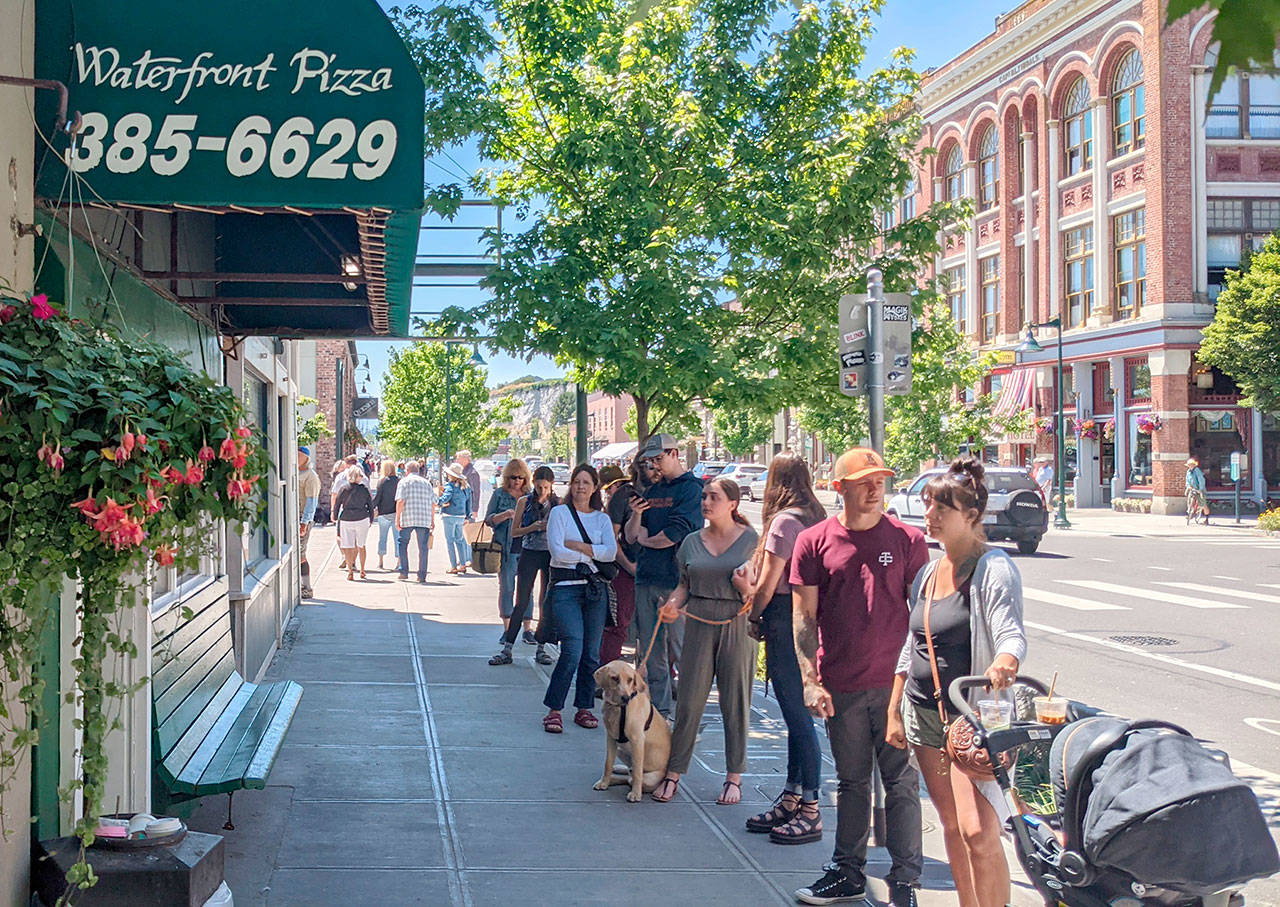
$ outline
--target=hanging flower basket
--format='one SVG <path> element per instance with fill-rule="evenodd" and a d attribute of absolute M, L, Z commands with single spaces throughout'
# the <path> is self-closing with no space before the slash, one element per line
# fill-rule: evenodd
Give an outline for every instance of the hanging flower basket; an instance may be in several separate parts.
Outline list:
<path fill-rule="evenodd" d="M 22 709 L 0 714 L 0 778 L 0 798 L 27 763 L 20 752 L 34 742 L 26 715 L 40 712 L 41 692 L 32 675 L 41 655 L 41 630 L 50 602 L 49 588 L 66 576 L 76 581 L 80 636 L 62 701 L 77 704 L 85 715 L 77 749 L 79 778 L 61 792 L 63 799 L 82 797 L 75 832 L 85 845 L 92 842 L 108 773 L 106 740 L 122 697 L 146 685 L 128 685 L 118 675 L 125 658 L 136 656 L 139 643 L 119 632 L 120 611 L 145 606 L 147 566 L 190 568 L 198 562 L 213 524 L 255 524 L 261 520 L 269 463 L 260 432 L 243 423 L 245 412 L 233 391 L 192 368 L 173 351 L 104 323 L 91 324 L 69 317 L 43 295 L 21 298 L 0 285 L 0 525 L 5 528 L 0 556 L 0 685 L 16 694 Z M 72 886 L 87 887 L 94 880 L 81 850 L 81 859 L 66 875 Z"/>
<path fill-rule="evenodd" d="M 1163 426 L 1163 421 L 1159 415 L 1148 413 L 1144 413 L 1137 416 L 1137 429 L 1140 433 L 1149 435 L 1160 430 Z"/>
<path fill-rule="evenodd" d="M 1051 417 L 1042 417 L 1037 419 L 1035 425 L 1037 434 L 1050 436 L 1055 434 L 1055 420 Z"/>
<path fill-rule="evenodd" d="M 1116 432 L 1116 423 L 1114 417 L 1104 422 L 1102 428 L 1103 438 L 1109 441 L 1114 440 Z"/>
<path fill-rule="evenodd" d="M 1076 426 L 1076 432 L 1079 437 L 1088 439 L 1095 440 L 1099 437 L 1100 430 L 1095 420 L 1090 418 L 1079 421 Z"/>

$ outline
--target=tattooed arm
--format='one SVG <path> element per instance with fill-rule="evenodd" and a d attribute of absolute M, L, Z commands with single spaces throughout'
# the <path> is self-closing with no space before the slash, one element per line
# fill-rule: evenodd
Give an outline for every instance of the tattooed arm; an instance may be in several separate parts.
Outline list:
<path fill-rule="evenodd" d="M 794 586 L 793 591 L 793 631 L 795 647 L 804 686 L 805 704 L 816 717 L 825 718 L 834 716 L 835 710 L 831 696 L 819 681 L 817 665 L 818 631 L 817 618 L 818 588 L 814 586 Z"/>

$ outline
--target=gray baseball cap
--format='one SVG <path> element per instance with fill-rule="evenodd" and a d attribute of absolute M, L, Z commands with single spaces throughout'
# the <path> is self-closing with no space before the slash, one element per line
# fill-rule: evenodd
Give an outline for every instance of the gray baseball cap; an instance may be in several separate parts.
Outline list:
<path fill-rule="evenodd" d="M 657 457 L 667 450 L 679 450 L 679 443 L 675 437 L 666 433 L 651 435 L 638 455 L 642 458 Z"/>

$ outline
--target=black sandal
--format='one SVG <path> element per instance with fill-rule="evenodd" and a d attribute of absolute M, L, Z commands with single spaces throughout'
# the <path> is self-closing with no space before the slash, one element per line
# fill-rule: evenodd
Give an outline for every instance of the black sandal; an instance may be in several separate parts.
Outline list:
<path fill-rule="evenodd" d="M 790 821 L 771 830 L 770 835 L 771 842 L 784 845 L 802 844 L 820 840 L 823 834 L 820 810 L 816 802 L 804 803 Z M 813 816 L 806 815 L 807 807 L 813 808 Z"/>
<path fill-rule="evenodd" d="M 740 782 L 726 780 L 722 786 L 722 791 L 720 796 L 716 801 L 717 805 L 735 805 L 741 802 L 742 792 L 742 788 Z M 737 801 L 729 801 L 725 799 L 731 785 L 738 789 L 739 797 Z"/>
<path fill-rule="evenodd" d="M 775 800 L 772 806 L 768 811 L 746 819 L 746 831 L 753 833 L 768 833 L 774 828 L 789 822 L 799 813 L 802 801 L 799 795 L 789 791 L 784 791 Z M 789 799 L 794 801 L 794 809 L 789 809 L 784 803 Z"/>
<path fill-rule="evenodd" d="M 492 666 L 509 665 L 513 663 L 513 655 L 505 650 L 493 656 L 488 660 L 488 664 Z"/>
<path fill-rule="evenodd" d="M 678 790 L 679 778 L 664 777 L 652 793 L 650 798 L 657 802 L 663 803 L 668 802 L 674 798 Z M 664 797 L 659 794 L 668 790 L 669 785 L 669 793 Z"/>

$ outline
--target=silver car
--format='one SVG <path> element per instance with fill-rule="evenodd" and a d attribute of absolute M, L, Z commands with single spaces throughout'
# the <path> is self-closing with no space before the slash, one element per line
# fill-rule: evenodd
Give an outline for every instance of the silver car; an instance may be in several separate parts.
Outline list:
<path fill-rule="evenodd" d="M 737 482 L 741 495 L 748 500 L 756 500 L 751 491 L 751 486 L 756 479 L 764 480 L 767 476 L 768 467 L 760 464 L 730 464 L 717 478 L 731 478 Z"/>
<path fill-rule="evenodd" d="M 1021 554 L 1034 554 L 1048 528 L 1048 512 L 1038 487 L 1025 468 L 986 466 L 984 482 L 989 494 L 983 525 L 988 539 L 1014 541 Z M 924 504 L 921 493 L 929 480 L 946 472 L 946 468 L 934 468 L 921 473 L 888 501 L 887 512 L 904 523 L 924 530 Z"/>

